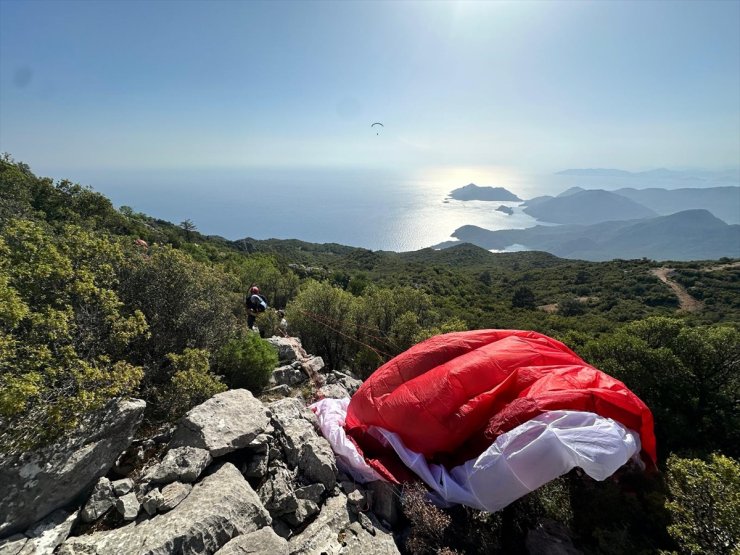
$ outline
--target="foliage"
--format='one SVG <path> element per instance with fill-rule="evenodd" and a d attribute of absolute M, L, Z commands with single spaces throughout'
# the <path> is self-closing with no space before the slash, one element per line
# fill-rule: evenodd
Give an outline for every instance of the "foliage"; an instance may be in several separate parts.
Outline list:
<path fill-rule="evenodd" d="M 0 236 L 0 358 L 0 424 L 3 430 L 3 445 L 10 448 L 33 445 L 75 426 L 83 412 L 102 406 L 109 398 L 134 392 L 142 376 L 142 369 L 128 362 L 127 350 L 132 341 L 146 336 L 147 325 L 142 313 L 124 306 L 116 292 L 116 268 L 122 264 L 124 254 L 119 244 L 68 224 L 54 233 L 44 225 L 27 220 L 12 220 L 6 223 Z"/>
<path fill-rule="evenodd" d="M 512 296 L 511 305 L 514 308 L 522 308 L 531 309 L 535 307 L 535 296 L 533 291 L 529 287 L 523 286 L 519 286 L 514 292 Z"/>
<path fill-rule="evenodd" d="M 170 420 L 174 420 L 182 416 L 192 408 L 202 403 L 217 394 L 227 390 L 227 386 L 221 382 L 220 378 L 211 373 L 208 360 L 209 356 L 208 351 L 200 349 L 186 349 L 180 354 L 171 353 L 166 356 L 172 364 L 172 376 L 170 382 L 158 396 L 158 412 L 160 412 Z"/>
<path fill-rule="evenodd" d="M 730 454 L 735 454 L 740 444 L 740 417 L 735 402 L 740 394 L 740 332 L 729 326 L 691 326 L 681 320 L 659 317 L 654 317 L 626 325 L 615 333 L 589 343 L 584 348 L 582 353 L 590 361 L 627 384 L 653 411 L 656 423 L 656 434 L 661 440 L 659 446 L 663 452 L 687 450 L 702 451 L 721 449 Z"/>
<path fill-rule="evenodd" d="M 707 462 L 697 459 L 682 459 L 674 455 L 667 460 L 667 482 L 672 499 L 666 504 L 672 516 L 672 523 L 667 529 L 679 545 L 681 553 L 694 554 L 740 554 L 740 472 L 740 464 L 737 460 L 714 453 Z"/>
<path fill-rule="evenodd" d="M 271 375 L 278 362 L 278 357 L 275 348 L 256 334 L 247 332 L 243 335 L 233 339 L 221 347 L 216 356 L 216 367 L 219 373 L 225 376 L 226 382 L 231 388 L 245 388 L 255 393 L 259 393 L 268 382 Z"/>
<path fill-rule="evenodd" d="M 146 379 L 157 381 L 158 377 L 156 370 L 167 354 L 181 352 L 187 348 L 216 349 L 236 333 L 238 322 L 235 311 L 239 296 L 238 286 L 233 277 L 207 264 L 196 261 L 186 254 L 169 246 L 153 245 L 147 253 L 133 252 L 126 260 L 121 272 L 120 287 L 121 296 L 127 305 L 140 310 L 149 322 L 151 335 L 147 340 L 137 342 L 133 348 L 138 359 L 149 367 L 151 374 Z"/>

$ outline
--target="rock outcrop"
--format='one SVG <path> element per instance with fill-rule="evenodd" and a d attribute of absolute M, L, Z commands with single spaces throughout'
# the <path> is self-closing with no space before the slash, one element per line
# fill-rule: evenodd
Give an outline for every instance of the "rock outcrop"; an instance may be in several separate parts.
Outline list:
<path fill-rule="evenodd" d="M 139 523 L 135 523 L 116 529 L 68 539 L 59 550 L 60 555 L 71 555 L 95 553 L 101 555 L 163 555 L 175 553 L 213 553 L 229 542 L 232 538 L 255 531 L 271 524 L 271 518 L 252 488 L 232 464 L 224 463 L 195 486 L 190 494 L 172 511 Z"/>
<path fill-rule="evenodd" d="M 0 523 L 0 538 L 24 530 L 53 511 L 74 501 L 110 469 L 118 457 L 131 443 L 133 435 L 141 420 L 146 403 L 141 400 L 124 400 L 118 399 L 110 402 L 101 410 L 87 416 L 76 431 L 57 442 L 36 450 L 13 456 L 0 455 L 0 505 L 4 513 Z"/>
<path fill-rule="evenodd" d="M 190 410 L 180 422 L 170 443 L 170 448 L 189 446 L 207 450 L 212 457 L 218 457 L 246 446 L 259 435 L 268 430 L 269 420 L 264 405 L 245 389 L 228 390 L 216 395 L 202 404 Z"/>

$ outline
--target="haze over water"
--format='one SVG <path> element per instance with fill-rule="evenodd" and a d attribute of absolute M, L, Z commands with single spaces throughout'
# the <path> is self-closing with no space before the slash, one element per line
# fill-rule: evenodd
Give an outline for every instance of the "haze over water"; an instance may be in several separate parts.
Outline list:
<path fill-rule="evenodd" d="M 428 247 L 450 239 L 450 233 L 464 225 L 474 225 L 492 230 L 525 228 L 542 223 L 522 212 L 518 202 L 462 201 L 447 198 L 450 191 L 473 181 L 480 186 L 504 187 L 524 200 L 546 194 L 555 195 L 573 186 L 610 189 L 653 186 L 667 188 L 738 185 L 737 174 L 711 179 L 655 179 L 525 174 L 510 168 L 434 168 L 422 174 L 410 175 L 373 170 L 269 169 L 239 169 L 79 171 L 39 170 L 40 175 L 67 178 L 88 185 L 108 196 L 117 207 L 127 205 L 139 212 L 176 223 L 190 218 L 202 233 L 221 236 L 233 240 L 249 237 L 257 239 L 296 239 L 320 243 L 337 243 L 376 250 L 408 251 Z M 516 211 L 510 216 L 494 209 L 502 205 L 512 207 Z"/>

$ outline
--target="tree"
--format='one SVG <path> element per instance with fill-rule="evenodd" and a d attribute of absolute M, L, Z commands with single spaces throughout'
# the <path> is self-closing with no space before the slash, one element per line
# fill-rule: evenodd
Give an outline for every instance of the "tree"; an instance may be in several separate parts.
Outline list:
<path fill-rule="evenodd" d="M 533 291 L 529 287 L 523 286 L 519 286 L 513 293 L 511 304 L 513 308 L 535 309 L 535 296 Z"/>
<path fill-rule="evenodd" d="M 587 360 L 626 383 L 653 411 L 656 423 L 656 435 L 662 438 L 659 448 L 666 452 L 680 450 L 698 452 L 706 452 L 718 449 L 734 456 L 738 453 L 740 442 L 740 420 L 735 401 L 740 395 L 740 333 L 734 327 L 718 325 L 693 327 L 681 320 L 662 317 L 653 317 L 625 325 L 616 332 L 588 343 L 583 350 Z"/>
<path fill-rule="evenodd" d="M 667 529 L 679 545 L 682 553 L 693 554 L 736 554 L 740 545 L 740 464 L 734 459 L 713 453 L 708 463 L 697 459 L 682 459 L 672 455 L 667 461 L 667 482 L 672 498 L 666 505 L 671 514 L 673 522 Z"/>
<path fill-rule="evenodd" d="M 70 225 L 53 231 L 44 224 L 25 220 L 11 220 L 0 233 L 0 317 L 0 442 L 8 450 L 29 448 L 74 427 L 85 412 L 100 407 L 110 398 L 134 392 L 143 376 L 142 368 L 130 362 L 128 351 L 130 344 L 147 333 L 147 323 L 142 313 L 124 306 L 116 290 L 117 283 L 116 270 L 123 262 L 124 254 L 120 243 Z"/>
<path fill-rule="evenodd" d="M 191 241 L 191 233 L 197 230 L 196 225 L 190 219 L 186 219 L 180 223 L 180 227 L 185 231 L 187 241 Z"/>

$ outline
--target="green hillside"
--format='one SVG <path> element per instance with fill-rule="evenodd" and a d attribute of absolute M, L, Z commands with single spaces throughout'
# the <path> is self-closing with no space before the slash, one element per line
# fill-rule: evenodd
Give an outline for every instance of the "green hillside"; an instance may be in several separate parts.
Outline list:
<path fill-rule="evenodd" d="M 202 235 L 190 220 L 177 225 L 123 207 L 116 209 L 108 199 L 88 188 L 35 176 L 29 167 L 6 156 L 0 162 L 0 449 L 4 452 L 24 451 L 74 427 L 85 413 L 118 396 L 134 395 L 147 400 L 147 425 L 174 420 L 190 407 L 229 387 L 246 387 L 259 395 L 275 365 L 274 354 L 245 326 L 244 293 L 250 283 L 258 283 L 273 308 L 284 308 L 290 333 L 299 336 L 308 352 L 322 356 L 330 367 L 366 377 L 383 362 L 425 338 L 449 331 L 480 328 L 533 329 L 560 339 L 590 363 L 623 381 L 652 408 L 658 440 L 659 472 L 649 475 L 627 473 L 618 480 L 585 481 L 574 472 L 494 515 L 450 513 L 464 538 L 481 522 L 479 534 L 504 534 L 490 541 L 506 543 L 529 523 L 550 518 L 570 528 L 584 550 L 595 553 L 676 551 L 699 541 L 697 552 L 717 552 L 714 533 L 700 537 L 686 522 L 687 511 L 693 515 L 737 513 L 737 485 L 728 499 L 714 479 L 738 466 L 731 458 L 710 457 L 711 453 L 740 457 L 740 288 L 740 267 L 732 260 L 670 263 L 675 280 L 704 305 L 697 312 L 680 312 L 676 295 L 651 272 L 658 265 L 649 259 L 593 262 L 566 260 L 541 252 L 495 254 L 469 244 L 404 253 L 376 252 L 334 244 L 319 245 L 296 240 L 230 240 Z M 267 334 L 277 331 L 278 315 L 270 310 L 258 319 L 258 326 Z M 684 488 L 687 474 L 706 489 Z M 719 532 L 738 535 L 731 523 Z"/>

